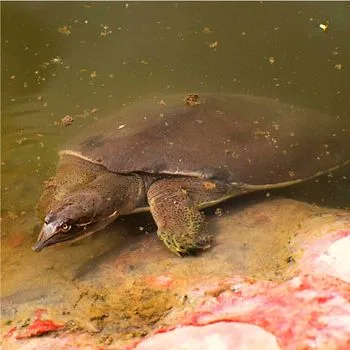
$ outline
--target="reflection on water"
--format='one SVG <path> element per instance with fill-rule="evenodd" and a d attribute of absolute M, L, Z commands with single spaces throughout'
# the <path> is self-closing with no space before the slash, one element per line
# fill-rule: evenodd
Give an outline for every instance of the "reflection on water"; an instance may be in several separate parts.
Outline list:
<path fill-rule="evenodd" d="M 128 229 L 121 227 L 122 235 L 103 233 L 75 247 L 75 255 L 66 256 L 67 249 L 53 249 L 36 256 L 30 248 L 36 237 L 38 222 L 34 215 L 34 208 L 42 188 L 43 181 L 53 174 L 59 145 L 80 131 L 81 127 L 105 115 L 125 103 L 158 93 L 218 91 L 267 96 L 347 118 L 350 108 L 349 63 L 350 3 L 213 3 L 174 3 L 129 3 L 115 2 L 93 3 L 74 2 L 18 3 L 1 3 L 2 11 L 2 222 L 3 295 L 11 295 L 28 289 L 33 282 L 44 286 L 59 276 L 69 279 L 80 264 L 105 252 L 106 247 L 118 249 Z M 347 180 L 350 170 L 343 170 L 328 178 L 278 192 L 300 199 L 336 207 L 349 207 L 350 195 Z M 64 126 L 61 121 L 66 115 L 74 118 L 72 125 Z M 46 273 L 54 267 L 56 275 Z M 129 230 L 136 230 L 132 224 Z"/>

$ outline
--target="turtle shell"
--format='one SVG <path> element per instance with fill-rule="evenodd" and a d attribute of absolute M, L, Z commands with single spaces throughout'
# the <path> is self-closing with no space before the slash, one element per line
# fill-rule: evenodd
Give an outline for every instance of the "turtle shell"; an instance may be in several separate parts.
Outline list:
<path fill-rule="evenodd" d="M 83 133 L 74 139 L 61 153 L 65 154 L 69 153 L 103 165 L 110 171 L 120 173 L 142 172 L 156 174 L 168 174 L 194 176 L 206 179 L 215 179 L 227 182 L 255 185 L 274 185 L 304 179 L 346 163 L 350 158 L 350 131 L 339 117 L 334 117 L 265 98 L 243 95 L 202 94 L 186 96 L 182 95 L 158 96 L 146 101 L 136 102 L 124 107 L 113 115 L 90 125 Z"/>

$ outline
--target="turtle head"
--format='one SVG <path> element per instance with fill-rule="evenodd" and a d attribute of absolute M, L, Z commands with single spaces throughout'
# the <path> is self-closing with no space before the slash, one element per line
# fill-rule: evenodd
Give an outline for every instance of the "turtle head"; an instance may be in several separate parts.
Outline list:
<path fill-rule="evenodd" d="M 106 226 L 118 216 L 118 212 L 110 208 L 106 207 L 106 203 L 98 192 L 84 192 L 74 193 L 65 198 L 54 206 L 45 217 L 44 222 L 36 243 L 33 247 L 33 250 L 39 252 L 44 248 L 64 242 L 72 242 L 83 238 L 90 235 L 95 232 L 100 230 Z"/>

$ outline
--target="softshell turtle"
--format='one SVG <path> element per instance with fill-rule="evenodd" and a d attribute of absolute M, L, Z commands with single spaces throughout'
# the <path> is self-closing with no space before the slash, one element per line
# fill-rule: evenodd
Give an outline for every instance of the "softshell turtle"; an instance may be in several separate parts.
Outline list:
<path fill-rule="evenodd" d="M 228 199 L 252 191 L 288 186 L 314 177 L 348 163 L 350 158 L 349 130 L 345 128 L 341 119 L 282 103 L 271 99 L 242 95 L 203 94 L 186 96 L 180 95 L 159 97 L 127 106 L 111 117 L 92 124 L 85 131 L 59 152 L 60 157 L 55 178 L 48 183 L 38 205 L 38 211 L 44 223 L 33 250 L 39 251 L 46 247 L 62 242 L 76 240 L 100 230 L 119 216 L 149 210 L 157 224 L 159 237 L 171 251 L 181 256 L 209 248 L 213 235 L 207 231 L 204 216 L 200 210 Z"/>

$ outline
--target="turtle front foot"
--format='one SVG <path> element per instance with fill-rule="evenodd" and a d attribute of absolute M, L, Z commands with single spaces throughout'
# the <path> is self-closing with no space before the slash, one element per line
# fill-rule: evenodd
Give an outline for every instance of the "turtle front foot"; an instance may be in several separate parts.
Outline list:
<path fill-rule="evenodd" d="M 213 236 L 207 232 L 205 217 L 198 209 L 195 202 L 188 192 L 179 186 L 179 180 L 163 179 L 152 184 L 147 194 L 151 212 L 158 227 L 158 236 L 163 242 L 169 250 L 179 256 L 192 255 L 199 251 L 209 249 Z"/>
<path fill-rule="evenodd" d="M 188 231 L 182 234 L 178 231 L 174 231 L 165 229 L 159 229 L 157 233 L 159 238 L 165 245 L 169 250 L 178 256 L 183 257 L 189 255 L 194 255 L 199 252 L 206 249 L 210 248 L 213 236 L 202 232 L 197 234 L 193 237 L 188 237 Z"/>

